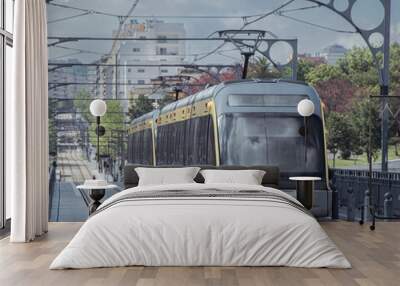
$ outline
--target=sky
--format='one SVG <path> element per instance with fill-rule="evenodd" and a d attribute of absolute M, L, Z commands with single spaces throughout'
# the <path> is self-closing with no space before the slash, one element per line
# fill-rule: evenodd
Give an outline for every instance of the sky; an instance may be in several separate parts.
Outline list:
<path fill-rule="evenodd" d="M 174 23 L 184 23 L 187 37 L 206 37 L 214 31 L 228 29 L 240 29 L 243 24 L 243 16 L 264 14 L 280 6 L 289 0 L 153 0 L 139 0 L 138 4 L 134 11 L 132 16 L 152 16 L 156 19 Z M 332 44 L 339 44 L 349 48 L 356 46 L 365 46 L 364 41 L 359 34 L 331 31 L 299 22 L 289 18 L 274 14 L 245 27 L 248 29 L 257 29 L 271 31 L 280 38 L 293 38 L 298 39 L 298 47 L 299 53 L 315 53 Z M 112 31 L 118 27 L 118 17 L 92 14 L 77 17 L 57 22 L 52 21 L 65 17 L 81 14 L 82 12 L 48 5 L 48 36 L 111 36 Z M 323 7 L 294 11 L 290 10 L 315 5 L 309 1 L 303 0 L 295 0 L 281 10 L 286 11 L 284 15 L 323 26 L 336 30 L 345 31 L 353 31 L 352 26 L 332 11 Z M 374 28 L 381 22 L 383 15 L 383 8 L 379 0 L 357 0 L 351 12 L 352 19 L 359 26 L 366 29 Z M 53 3 L 72 6 L 95 11 L 101 11 L 118 15 L 125 15 L 135 0 L 54 0 Z M 226 64 L 241 61 L 240 54 L 236 51 L 227 51 L 234 47 L 227 43 L 222 49 L 222 54 L 213 54 L 197 63 L 222 63 Z M 112 43 L 105 41 L 80 41 L 66 43 L 62 46 L 92 51 L 96 53 L 108 53 Z M 60 59 L 75 58 L 85 62 L 90 62 L 99 58 L 99 54 L 76 54 L 72 55 L 75 51 L 51 47 L 49 54 L 50 59 Z M 186 42 L 187 62 L 193 61 L 193 54 L 204 54 L 213 49 L 221 43 L 208 41 L 196 42 Z M 400 42 L 400 0 L 392 0 L 391 27 L 391 42 Z M 182 16 L 218 16 L 214 18 L 202 19 L 163 18 L 159 16 Z M 346 2 L 355 0 L 335 0 L 334 4 L 339 10 L 346 6 Z M 284 57 L 285 50 L 277 49 L 275 57 Z M 137 21 L 145 21 L 147 18 L 137 17 Z M 237 16 L 238 18 L 226 18 L 226 16 Z M 246 18 L 252 20 L 257 17 Z"/>

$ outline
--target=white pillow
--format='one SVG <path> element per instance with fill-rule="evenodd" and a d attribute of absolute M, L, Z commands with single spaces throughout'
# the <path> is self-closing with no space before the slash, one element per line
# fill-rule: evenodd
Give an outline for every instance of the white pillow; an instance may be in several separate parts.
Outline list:
<path fill-rule="evenodd" d="M 195 167 L 171 168 L 152 168 L 138 167 L 134 169 L 138 175 L 139 179 L 138 186 L 156 185 L 175 184 L 194 183 L 194 179 L 201 168 Z"/>
<path fill-rule="evenodd" d="M 261 185 L 264 176 L 266 172 L 261 170 L 217 170 L 209 169 L 207 170 L 203 170 L 200 172 L 204 178 L 206 184 L 213 183 L 227 183 L 240 184 L 257 185 Z"/>

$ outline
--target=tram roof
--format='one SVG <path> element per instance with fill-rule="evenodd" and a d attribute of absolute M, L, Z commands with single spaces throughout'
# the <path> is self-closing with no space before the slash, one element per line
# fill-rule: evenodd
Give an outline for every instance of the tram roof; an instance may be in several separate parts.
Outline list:
<path fill-rule="evenodd" d="M 133 124 L 152 118 L 157 113 L 163 114 L 171 111 L 177 108 L 189 105 L 202 100 L 213 97 L 220 91 L 225 88 L 233 88 L 237 85 L 250 84 L 248 85 L 267 84 L 273 84 L 286 85 L 287 87 L 292 86 L 302 87 L 306 89 L 311 88 L 308 84 L 302 81 L 291 80 L 285 79 L 243 79 L 239 80 L 227 81 L 210 87 L 200 91 L 194 94 L 179 100 L 171 103 L 162 108 L 160 111 L 156 110 L 143 115 L 133 120 L 132 123 Z"/>
<path fill-rule="evenodd" d="M 258 84 L 292 84 L 298 86 L 300 85 L 306 87 L 310 87 L 307 83 L 300 81 L 281 79 L 272 79 L 268 80 L 260 79 L 244 79 L 240 80 L 227 81 L 210 87 L 175 102 L 169 104 L 162 108 L 160 112 L 161 114 L 172 111 L 177 108 L 191 104 L 214 96 L 221 90 L 228 87 L 233 87 L 240 84 L 240 85 L 247 84 L 251 85 Z"/>

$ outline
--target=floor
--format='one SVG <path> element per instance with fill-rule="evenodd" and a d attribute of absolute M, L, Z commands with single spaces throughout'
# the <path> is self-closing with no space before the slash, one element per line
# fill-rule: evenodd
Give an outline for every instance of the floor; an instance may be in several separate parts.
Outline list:
<path fill-rule="evenodd" d="M 48 267 L 53 258 L 59 253 L 80 227 L 82 223 L 50 223 L 50 229 L 48 234 L 32 243 L 26 244 L 9 244 L 8 238 L 0 240 L 0 285 L 5 286 L 30 285 L 58 285 L 77 285 L 129 285 L 144 286 L 165 285 L 169 286 L 190 285 L 223 285 L 230 286 L 241 285 L 245 286 L 278 285 L 360 285 L 364 286 L 377 285 L 387 286 L 394 285 L 400 285 L 400 222 L 378 222 L 376 231 L 372 232 L 368 229 L 368 225 L 360 226 L 356 223 L 340 221 L 341 222 L 321 222 L 322 226 L 345 254 L 354 267 L 350 270 L 330 269 L 309 269 L 277 267 L 133 267 L 102 269 L 49 271 Z"/>

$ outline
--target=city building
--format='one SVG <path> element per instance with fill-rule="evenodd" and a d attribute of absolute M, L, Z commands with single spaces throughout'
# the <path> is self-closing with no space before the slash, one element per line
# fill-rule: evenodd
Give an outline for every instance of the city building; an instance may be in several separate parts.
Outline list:
<path fill-rule="evenodd" d="M 146 40 L 140 41 L 125 41 L 121 43 L 116 56 L 119 66 L 116 77 L 122 85 L 117 85 L 118 89 L 116 94 L 121 98 L 134 98 L 140 94 L 147 94 L 153 87 L 152 80 L 156 79 L 161 76 L 174 76 L 179 74 L 182 68 L 174 65 L 179 65 L 184 63 L 185 45 L 183 41 L 173 40 L 166 40 L 166 38 L 185 38 L 185 32 L 184 23 L 168 23 L 156 20 L 149 20 L 143 23 L 133 20 L 124 26 L 120 36 L 140 38 L 144 39 L 153 38 L 158 39 L 155 41 Z"/>
<path fill-rule="evenodd" d="M 80 89 L 85 87 L 78 83 L 83 83 L 88 81 L 88 71 L 86 66 L 72 65 L 73 64 L 78 64 L 81 62 L 76 59 L 70 59 L 66 60 L 51 60 L 51 63 L 58 64 L 71 64 L 71 66 L 49 66 L 49 82 L 50 86 L 49 91 L 49 98 L 72 98 L 76 96 Z"/>
<path fill-rule="evenodd" d="M 331 45 L 325 48 L 318 54 L 316 56 L 324 57 L 328 64 L 334 65 L 340 59 L 344 57 L 348 50 L 342 46 L 337 44 L 333 44 L 335 45 Z"/>
<path fill-rule="evenodd" d="M 304 60 L 308 62 L 310 62 L 317 65 L 323 64 L 328 62 L 326 60 L 325 58 L 321 56 L 317 56 L 312 54 L 306 53 L 302 54 L 299 54 L 298 56 L 298 60 Z"/>

